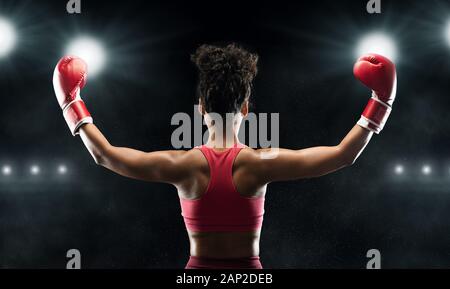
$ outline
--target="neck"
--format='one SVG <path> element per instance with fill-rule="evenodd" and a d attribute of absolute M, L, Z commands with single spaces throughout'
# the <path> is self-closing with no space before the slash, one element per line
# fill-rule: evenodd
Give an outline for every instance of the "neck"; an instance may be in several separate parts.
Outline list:
<path fill-rule="evenodd" d="M 206 145 L 210 147 L 217 148 L 229 148 L 240 142 L 239 141 L 238 137 L 237 137 L 242 120 L 242 114 L 238 113 L 234 114 L 228 113 L 224 120 L 220 115 L 216 114 L 205 114 L 205 122 L 208 127 L 209 136 Z"/>
<path fill-rule="evenodd" d="M 209 131 L 209 135 L 208 140 L 206 144 L 208 147 L 219 148 L 227 148 L 232 147 L 236 144 L 240 142 L 237 135 L 237 131 L 233 128 L 227 129 L 226 132 L 219 132 L 214 129 L 210 128 Z"/>

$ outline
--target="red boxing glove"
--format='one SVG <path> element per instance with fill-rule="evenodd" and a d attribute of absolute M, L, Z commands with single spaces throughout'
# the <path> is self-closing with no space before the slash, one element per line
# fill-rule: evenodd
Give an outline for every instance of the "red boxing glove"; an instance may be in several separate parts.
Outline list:
<path fill-rule="evenodd" d="M 370 53 L 359 58 L 355 64 L 353 69 L 355 77 L 360 80 L 363 84 L 372 89 L 372 98 L 370 99 L 357 124 L 378 134 L 383 128 L 389 116 L 392 109 L 392 105 L 395 99 L 397 84 L 396 69 L 394 64 L 389 59 L 377 54 Z"/>
<path fill-rule="evenodd" d="M 93 120 L 80 96 L 80 91 L 86 83 L 87 73 L 87 65 L 83 60 L 74 56 L 64 56 L 58 63 L 54 71 L 53 80 L 53 84 L 56 97 L 60 106 L 63 111 L 63 115 L 73 135 L 78 134 L 78 131 L 81 126 L 86 123 L 93 123 Z"/>

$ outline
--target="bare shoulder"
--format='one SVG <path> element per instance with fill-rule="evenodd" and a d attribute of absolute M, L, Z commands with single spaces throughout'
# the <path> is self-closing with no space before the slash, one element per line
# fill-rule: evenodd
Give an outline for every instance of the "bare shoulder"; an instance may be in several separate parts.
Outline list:
<path fill-rule="evenodd" d="M 250 147 L 244 147 L 246 148 L 242 148 L 237 157 L 236 161 L 252 161 L 258 158 L 258 150 L 254 149 Z"/>
<path fill-rule="evenodd" d="M 199 169 L 203 169 L 208 168 L 207 162 L 203 154 L 200 150 L 194 148 L 194 149 L 187 150 L 183 150 L 171 151 L 176 164 L 185 168 L 188 170 Z"/>
<path fill-rule="evenodd" d="M 239 189 L 241 193 L 250 192 L 254 193 L 256 191 L 262 192 L 265 191 L 264 186 L 268 183 L 266 180 L 266 172 L 270 166 L 263 158 L 264 154 L 263 153 L 270 150 L 264 150 L 249 148 L 246 147 L 240 151 L 235 161 L 234 170 L 235 178 L 239 179 L 240 178 L 246 181 L 241 182 L 241 187 L 237 189 Z"/>
<path fill-rule="evenodd" d="M 280 152 L 284 152 L 286 150 L 281 149 L 265 148 L 259 149 L 255 149 L 248 147 L 247 147 L 243 149 L 242 150 L 238 156 L 238 157 L 241 161 L 250 163 L 251 164 L 262 164 L 266 162 L 265 160 L 269 160 L 275 158 Z"/>
<path fill-rule="evenodd" d="M 256 171 L 263 163 L 261 158 L 261 154 L 263 151 L 259 149 L 255 149 L 248 147 L 246 147 L 241 150 L 237 157 L 235 161 L 235 168 L 245 168 L 247 167 L 252 168 L 253 171 Z"/>
<path fill-rule="evenodd" d="M 260 149 L 244 148 L 241 152 L 236 159 L 236 168 L 240 169 L 245 172 L 249 175 L 254 177 L 257 182 L 261 184 L 265 184 L 270 182 L 273 172 L 279 170 L 279 163 L 284 159 L 292 159 L 292 155 L 290 154 L 290 150 L 282 149 L 266 148 Z"/>
<path fill-rule="evenodd" d="M 177 158 L 176 163 L 178 175 L 175 182 L 172 183 L 177 187 L 178 192 L 186 198 L 191 199 L 198 197 L 197 193 L 204 190 L 206 188 L 209 178 L 209 166 L 207 161 L 202 152 L 198 149 L 189 149 L 191 150 L 179 151 L 174 152 L 174 158 Z"/>

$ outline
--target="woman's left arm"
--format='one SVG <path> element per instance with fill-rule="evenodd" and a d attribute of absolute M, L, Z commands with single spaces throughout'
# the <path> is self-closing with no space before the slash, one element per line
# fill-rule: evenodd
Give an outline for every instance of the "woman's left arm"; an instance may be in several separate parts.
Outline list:
<path fill-rule="evenodd" d="M 85 145 L 93 157 L 97 164 L 101 165 L 121 175 L 133 178 L 149 181 L 170 183 L 176 185 L 190 176 L 191 168 L 193 165 L 187 158 L 188 153 L 185 151 L 161 151 L 148 153 L 128 148 L 118 147 L 112 146 L 99 130 L 93 123 L 93 120 L 80 95 L 81 89 L 85 86 L 87 77 L 87 64 L 81 59 L 74 56 L 65 56 L 60 60 L 56 66 L 53 77 L 53 84 L 56 97 L 61 108 L 65 119 L 71 132 L 74 136 L 80 134 Z"/>

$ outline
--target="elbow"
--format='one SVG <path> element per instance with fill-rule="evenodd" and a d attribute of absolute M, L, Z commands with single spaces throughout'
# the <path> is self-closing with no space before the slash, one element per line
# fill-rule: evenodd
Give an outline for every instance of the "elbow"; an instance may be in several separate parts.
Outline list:
<path fill-rule="evenodd" d="M 103 166 L 105 163 L 104 157 L 102 155 L 98 154 L 99 155 L 93 155 L 93 158 L 96 165 Z"/>
<path fill-rule="evenodd" d="M 353 165 L 356 161 L 359 155 L 360 154 L 355 154 L 342 149 L 341 147 L 340 151 L 341 161 L 342 167 L 348 167 Z"/>
<path fill-rule="evenodd" d="M 107 154 L 106 150 L 94 150 L 90 152 L 94 160 L 95 164 L 100 166 L 104 166 L 107 164 L 108 160 Z"/>
<path fill-rule="evenodd" d="M 344 158 L 343 162 L 343 166 L 346 167 L 352 166 L 354 163 L 355 165 L 355 163 L 357 159 L 357 157 L 346 157 L 348 158 Z"/>
<path fill-rule="evenodd" d="M 345 167 L 348 167 L 354 165 L 360 154 L 361 153 L 348 153 L 350 154 L 345 154 L 343 157 L 343 163 Z"/>
<path fill-rule="evenodd" d="M 93 153 L 92 156 L 96 165 L 103 166 L 105 163 L 105 158 L 103 154 L 99 153 Z"/>

